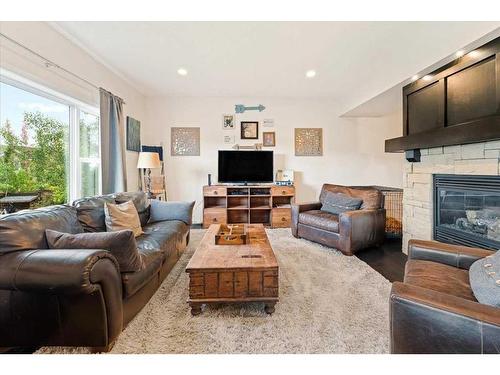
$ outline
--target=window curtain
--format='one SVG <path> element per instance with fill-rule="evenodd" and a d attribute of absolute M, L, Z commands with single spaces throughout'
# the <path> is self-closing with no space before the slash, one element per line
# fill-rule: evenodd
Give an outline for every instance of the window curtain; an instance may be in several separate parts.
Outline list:
<path fill-rule="evenodd" d="M 102 194 L 108 194 L 127 191 L 125 149 L 123 111 L 123 100 L 109 92 L 101 88 L 100 93 L 101 148 Z"/>

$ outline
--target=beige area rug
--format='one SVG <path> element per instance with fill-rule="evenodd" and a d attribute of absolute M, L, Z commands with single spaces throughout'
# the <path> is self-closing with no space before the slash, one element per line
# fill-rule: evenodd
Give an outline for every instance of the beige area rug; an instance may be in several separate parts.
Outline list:
<path fill-rule="evenodd" d="M 276 229 L 267 231 L 280 266 L 280 300 L 273 315 L 269 316 L 264 312 L 262 303 L 205 307 L 201 315 L 192 318 L 187 302 L 188 294 L 188 277 L 184 270 L 196 247 L 204 234 L 204 230 L 193 230 L 189 247 L 152 299 L 126 328 L 119 337 L 111 353 L 387 353 L 389 349 L 389 302 L 390 282 L 357 258 L 344 256 L 339 252 L 308 241 L 294 238 L 288 229 Z M 36 353 L 86 353 L 88 348 L 42 348 Z"/>

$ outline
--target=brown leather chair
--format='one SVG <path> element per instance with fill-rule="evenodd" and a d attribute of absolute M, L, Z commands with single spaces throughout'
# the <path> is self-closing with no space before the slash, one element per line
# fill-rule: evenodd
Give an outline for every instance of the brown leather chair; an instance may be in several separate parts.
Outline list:
<path fill-rule="evenodd" d="M 318 202 L 292 205 L 292 221 L 291 225 L 292 233 L 295 237 L 307 239 L 324 245 L 338 249 L 345 255 L 353 255 L 356 251 L 366 248 L 379 245 L 384 241 L 385 233 L 385 221 L 386 213 L 384 207 L 384 199 L 382 194 L 379 190 L 368 188 L 358 188 L 329 184 L 324 184 Z M 326 191 L 345 194 L 349 196 L 362 199 L 362 204 L 359 210 L 344 212 L 339 215 L 335 215 L 321 210 Z"/>
<path fill-rule="evenodd" d="M 500 309 L 479 303 L 475 298 L 470 287 L 468 269 L 474 261 L 492 254 L 492 251 L 445 244 L 433 241 L 410 240 L 408 247 L 408 260 L 406 264 L 404 282 L 394 282 L 390 298 L 390 337 L 392 353 L 500 353 Z"/>

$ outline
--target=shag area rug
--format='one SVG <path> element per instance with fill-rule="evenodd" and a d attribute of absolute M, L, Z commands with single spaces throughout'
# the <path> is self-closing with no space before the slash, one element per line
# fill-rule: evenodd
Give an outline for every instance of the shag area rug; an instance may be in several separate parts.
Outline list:
<path fill-rule="evenodd" d="M 201 315 L 192 318 L 187 302 L 188 294 L 188 275 L 183 271 L 205 232 L 200 229 L 193 230 L 188 248 L 151 300 L 126 328 L 119 337 L 111 353 L 345 353 L 389 353 L 389 302 L 390 282 L 358 258 L 345 256 L 338 251 L 305 240 L 293 238 L 289 229 L 278 229 L 266 230 L 280 266 L 280 298 L 274 314 L 267 316 L 261 303 L 223 305 L 205 307 Z M 36 353 L 88 353 L 88 348 L 43 347 Z"/>

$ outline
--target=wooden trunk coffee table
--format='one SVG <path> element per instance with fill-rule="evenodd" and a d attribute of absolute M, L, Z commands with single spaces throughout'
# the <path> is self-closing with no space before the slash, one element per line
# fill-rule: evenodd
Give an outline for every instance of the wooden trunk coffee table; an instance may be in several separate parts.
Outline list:
<path fill-rule="evenodd" d="M 247 224 L 247 228 L 250 238 L 249 244 L 239 245 L 215 245 L 215 235 L 219 229 L 220 224 L 213 224 L 209 228 L 188 264 L 185 271 L 189 274 L 189 302 L 192 315 L 199 315 L 203 304 L 218 303 L 263 302 L 267 313 L 272 314 L 278 298 L 279 281 L 278 277 L 279 271 L 278 264 L 264 228 L 263 224 Z"/>

